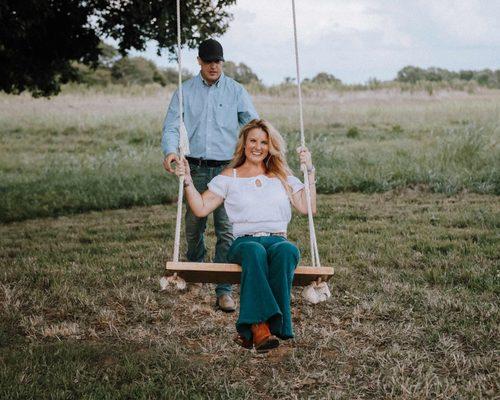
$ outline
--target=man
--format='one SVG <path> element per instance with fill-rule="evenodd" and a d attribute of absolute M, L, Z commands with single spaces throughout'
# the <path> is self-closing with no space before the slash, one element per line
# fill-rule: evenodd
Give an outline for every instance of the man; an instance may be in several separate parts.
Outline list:
<path fill-rule="evenodd" d="M 206 191 L 208 182 L 225 168 L 232 158 L 239 132 L 239 128 L 258 116 L 247 91 L 237 82 L 223 74 L 222 70 L 224 58 L 222 45 L 215 40 L 210 39 L 200 43 L 198 55 L 200 74 L 182 84 L 184 120 L 189 139 L 190 153 L 187 159 L 190 165 L 192 179 L 197 190 L 201 192 Z M 179 161 L 177 153 L 179 141 L 179 107 L 178 90 L 172 97 L 163 127 L 162 147 L 165 157 L 163 163 L 165 170 L 174 174 L 173 163 Z M 203 262 L 206 252 L 204 233 L 206 226 L 206 218 L 197 218 L 187 206 L 185 220 L 187 247 L 187 260 L 194 262 Z M 223 205 L 213 212 L 215 231 L 217 239 L 214 262 L 226 262 L 226 256 L 233 239 L 231 227 Z M 217 308 L 229 313 L 235 310 L 235 303 L 231 296 L 231 284 L 218 284 L 216 288 Z"/>

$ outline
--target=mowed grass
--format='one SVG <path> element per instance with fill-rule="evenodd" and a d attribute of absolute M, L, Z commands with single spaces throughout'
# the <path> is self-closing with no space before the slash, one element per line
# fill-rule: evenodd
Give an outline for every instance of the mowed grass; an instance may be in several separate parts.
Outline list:
<path fill-rule="evenodd" d="M 175 179 L 163 172 L 160 145 L 161 127 L 172 90 L 148 87 L 124 89 L 118 92 L 69 91 L 51 99 L 33 99 L 27 96 L 0 96 L 0 221 L 7 222 L 40 217 L 64 215 L 88 211 L 144 205 L 163 204 L 173 201 L 178 194 Z M 433 94 L 381 90 L 345 93 L 326 92 L 308 93 L 305 99 L 305 117 L 307 144 L 312 149 L 319 176 L 318 189 L 322 194 L 353 191 L 371 193 L 399 188 L 420 186 L 430 191 L 452 194 L 465 190 L 479 193 L 500 194 L 500 91 L 481 91 L 475 94 L 443 91 Z M 271 96 L 260 94 L 253 97 L 261 116 L 271 121 L 285 135 L 290 153 L 290 162 L 297 172 L 294 150 L 299 143 L 297 99 L 289 96 Z"/>
<path fill-rule="evenodd" d="M 406 189 L 377 194 L 340 194 L 320 196 L 316 222 L 323 265 L 334 266 L 336 273 L 330 284 L 332 299 L 315 307 L 302 302 L 299 289 L 294 289 L 293 318 L 297 338 L 266 356 L 242 350 L 232 343 L 236 316 L 214 311 L 213 288 L 192 286 L 185 294 L 159 292 L 159 277 L 163 274 L 165 261 L 171 257 L 175 218 L 175 205 L 130 208 L 0 225 L 0 398 L 13 399 L 114 398 L 259 399 L 282 398 L 346 399 L 427 398 L 493 398 L 499 394 L 499 251 L 500 205 L 496 196 L 465 193 L 448 196 Z M 296 216 L 290 227 L 290 238 L 301 246 L 305 264 L 308 256 L 307 219 Z M 210 225 L 209 246 L 213 250 L 214 236 Z"/>

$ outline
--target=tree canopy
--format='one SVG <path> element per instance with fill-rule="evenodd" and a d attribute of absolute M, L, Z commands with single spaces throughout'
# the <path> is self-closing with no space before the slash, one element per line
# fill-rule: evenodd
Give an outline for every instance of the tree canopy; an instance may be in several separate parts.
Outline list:
<path fill-rule="evenodd" d="M 248 84 L 252 82 L 260 82 L 258 76 L 254 73 L 250 67 L 243 63 L 237 64 L 231 61 L 224 61 L 224 74 L 234 79 L 238 82 L 242 84 Z"/>
<path fill-rule="evenodd" d="M 165 50 L 173 54 L 177 43 L 176 18 L 176 2 L 171 0 L 5 0 L 0 3 L 0 89 L 8 93 L 19 93 L 27 89 L 37 96 L 47 96 L 59 93 L 61 84 L 75 77 L 78 72 L 77 63 L 96 68 L 103 59 L 110 56 L 100 43 L 102 38 L 112 38 L 117 42 L 119 51 L 123 57 L 130 49 L 145 50 L 147 41 L 156 41 L 159 56 Z M 209 37 L 223 34 L 227 29 L 232 16 L 227 10 L 227 6 L 234 4 L 237 0 L 183 0 L 181 4 L 182 38 L 184 44 L 191 48 L 196 47 L 199 42 Z"/>
<path fill-rule="evenodd" d="M 312 78 L 311 82 L 321 84 L 341 84 L 341 80 L 337 78 L 333 75 L 329 73 L 323 72 L 319 72 L 316 76 Z"/>

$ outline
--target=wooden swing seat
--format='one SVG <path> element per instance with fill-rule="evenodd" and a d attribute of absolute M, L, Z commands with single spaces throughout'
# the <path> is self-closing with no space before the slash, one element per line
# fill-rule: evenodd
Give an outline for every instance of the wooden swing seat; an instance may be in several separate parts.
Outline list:
<path fill-rule="evenodd" d="M 167 275 L 172 275 L 175 273 L 187 282 L 196 283 L 225 283 L 240 284 L 241 268 L 239 264 L 221 263 L 208 263 L 186 262 L 167 262 L 166 267 Z M 298 286 L 306 286 L 320 278 L 325 281 L 329 280 L 333 275 L 333 268 L 327 267 L 318 267 L 298 266 L 295 271 L 293 285 Z"/>

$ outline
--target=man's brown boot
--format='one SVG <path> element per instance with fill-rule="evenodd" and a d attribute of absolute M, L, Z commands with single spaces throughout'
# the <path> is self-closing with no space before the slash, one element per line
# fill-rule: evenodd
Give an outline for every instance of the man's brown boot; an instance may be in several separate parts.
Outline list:
<path fill-rule="evenodd" d="M 226 312 L 234 312 L 236 308 L 235 303 L 230 294 L 224 294 L 218 297 L 217 298 L 216 305 L 221 311 Z"/>

